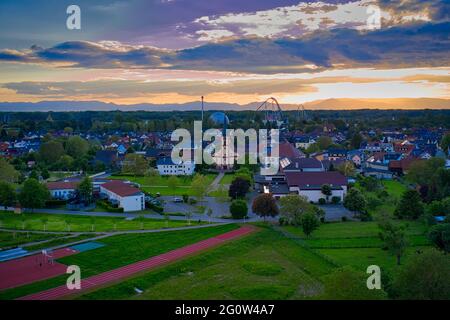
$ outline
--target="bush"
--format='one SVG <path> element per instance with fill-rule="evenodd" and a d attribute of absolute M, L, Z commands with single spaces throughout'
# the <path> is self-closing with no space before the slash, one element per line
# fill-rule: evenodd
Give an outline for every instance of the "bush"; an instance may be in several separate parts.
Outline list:
<path fill-rule="evenodd" d="M 331 199 L 332 203 L 335 204 L 339 204 L 341 201 L 341 197 L 335 196 L 334 195 Z"/>
<path fill-rule="evenodd" d="M 341 217 L 342 222 L 344 222 L 348 221 L 348 218 L 346 216 L 342 216 L 344 217 Z"/>
<path fill-rule="evenodd" d="M 450 251 L 450 225 L 449 223 L 446 223 L 437 225 L 431 227 L 429 232 L 428 237 L 433 244 L 439 249 L 444 251 L 445 252 L 449 253 Z"/>
<path fill-rule="evenodd" d="M 152 210 L 153 210 L 158 213 L 162 213 L 164 212 L 164 208 L 161 206 L 159 206 L 149 202 L 146 202 L 146 208 L 148 208 Z"/>
<path fill-rule="evenodd" d="M 182 197 L 184 203 L 188 203 L 189 199 L 189 195 L 185 194 L 183 194 Z"/>
<path fill-rule="evenodd" d="M 197 203 L 197 200 L 193 198 L 189 198 L 188 203 L 191 205 L 193 205 Z"/>
<path fill-rule="evenodd" d="M 57 199 L 50 199 L 45 202 L 45 207 L 54 207 L 63 206 L 67 204 L 67 200 Z"/>
<path fill-rule="evenodd" d="M 108 212 L 117 213 L 122 213 L 124 212 L 123 208 L 121 208 L 113 207 L 110 203 L 105 200 L 98 200 L 96 204 L 104 209 Z"/>
<path fill-rule="evenodd" d="M 384 203 L 378 198 L 373 196 L 368 196 L 367 199 L 367 206 L 371 208 L 374 208 L 378 207 Z"/>
<path fill-rule="evenodd" d="M 248 210 L 247 203 L 243 200 L 233 200 L 230 206 L 230 212 L 233 218 L 236 219 L 241 219 L 247 216 Z"/>
<path fill-rule="evenodd" d="M 320 198 L 318 201 L 319 204 L 321 205 L 325 205 L 326 203 L 326 199 L 324 198 Z"/>

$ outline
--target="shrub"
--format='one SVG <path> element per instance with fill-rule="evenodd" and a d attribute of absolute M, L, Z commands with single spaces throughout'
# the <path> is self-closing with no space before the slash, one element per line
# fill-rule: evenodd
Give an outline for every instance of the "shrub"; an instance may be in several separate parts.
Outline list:
<path fill-rule="evenodd" d="M 146 208 L 148 208 L 152 210 L 153 210 L 158 213 L 162 213 L 164 212 L 164 208 L 161 206 L 159 206 L 155 204 L 148 202 L 146 202 Z"/>
<path fill-rule="evenodd" d="M 368 196 L 367 199 L 367 206 L 371 208 L 375 208 L 383 204 L 383 203 L 379 198 L 372 196 Z"/>
<path fill-rule="evenodd" d="M 342 216 L 344 217 L 341 217 L 342 222 L 344 222 L 348 221 L 348 218 L 346 216 Z"/>
<path fill-rule="evenodd" d="M 188 203 L 189 199 L 189 195 L 185 194 L 183 194 L 182 197 L 184 203 Z"/>
<path fill-rule="evenodd" d="M 321 205 L 325 205 L 326 203 L 326 199 L 324 198 L 320 198 L 318 201 L 319 204 Z"/>
<path fill-rule="evenodd" d="M 98 200 L 96 204 L 103 208 L 104 209 L 109 212 L 118 213 L 122 213 L 124 212 L 123 208 L 121 208 L 113 207 L 110 203 L 105 200 Z"/>
<path fill-rule="evenodd" d="M 333 204 L 339 204 L 341 201 L 341 197 L 337 196 L 333 196 L 331 199 L 331 200 Z"/>
<path fill-rule="evenodd" d="M 45 207 L 54 207 L 63 206 L 67 204 L 67 200 L 57 199 L 50 199 L 45 202 Z"/>
<path fill-rule="evenodd" d="M 193 198 L 189 198 L 188 201 L 189 204 L 192 205 L 196 204 L 197 202 L 197 200 Z"/>
<path fill-rule="evenodd" d="M 230 212 L 233 218 L 236 219 L 241 219 L 247 216 L 248 210 L 247 204 L 245 201 L 241 200 L 233 200 L 230 206 Z"/>

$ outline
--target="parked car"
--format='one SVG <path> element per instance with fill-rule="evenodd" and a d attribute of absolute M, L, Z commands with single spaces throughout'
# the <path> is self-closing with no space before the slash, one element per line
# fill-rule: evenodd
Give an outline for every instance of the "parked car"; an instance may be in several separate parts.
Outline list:
<path fill-rule="evenodd" d="M 183 199 L 181 198 L 174 198 L 174 202 L 177 203 L 182 203 L 183 201 Z"/>

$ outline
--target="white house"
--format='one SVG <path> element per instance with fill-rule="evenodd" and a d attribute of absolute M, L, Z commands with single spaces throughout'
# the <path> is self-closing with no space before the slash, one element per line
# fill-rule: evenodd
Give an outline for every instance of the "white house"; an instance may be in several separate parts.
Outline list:
<path fill-rule="evenodd" d="M 186 161 L 178 163 L 180 164 L 175 164 L 170 157 L 166 157 L 159 159 L 157 162 L 157 168 L 158 170 L 160 175 L 191 175 L 194 173 L 195 167 L 195 162 L 191 161 Z"/>
<path fill-rule="evenodd" d="M 119 207 L 123 208 L 124 212 L 136 211 L 140 211 L 145 209 L 145 198 L 144 193 L 137 188 L 130 184 L 119 180 L 115 180 L 113 181 L 109 181 L 100 185 L 100 193 L 104 194 L 108 197 L 110 201 L 117 201 Z"/>
<path fill-rule="evenodd" d="M 75 193 L 77 187 L 79 183 L 79 181 L 59 181 L 57 182 L 50 182 L 46 184 L 47 187 L 50 192 L 52 198 L 57 199 L 67 200 L 73 197 Z"/>
<path fill-rule="evenodd" d="M 305 196 L 309 201 L 318 202 L 320 198 L 327 198 L 321 191 L 323 185 L 330 185 L 332 193 L 327 197 L 330 202 L 332 197 L 339 197 L 342 201 L 346 195 L 348 182 L 346 177 L 340 173 L 335 171 L 331 171 L 329 172 L 289 172 L 285 173 L 287 183 L 287 187 L 281 187 L 279 186 L 271 188 L 270 186 L 266 192 L 270 192 L 277 198 L 293 193 Z"/>

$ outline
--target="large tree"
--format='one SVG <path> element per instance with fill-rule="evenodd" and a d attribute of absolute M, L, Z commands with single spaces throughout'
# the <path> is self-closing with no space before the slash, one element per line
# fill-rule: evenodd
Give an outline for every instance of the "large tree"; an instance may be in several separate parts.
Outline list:
<path fill-rule="evenodd" d="M 313 210 L 313 205 L 309 203 L 308 199 L 304 196 L 301 196 L 297 194 L 290 194 L 285 196 L 280 199 L 280 215 L 284 222 L 288 224 L 295 225 L 300 224 L 300 217 L 305 213 L 309 211 Z"/>
<path fill-rule="evenodd" d="M 146 172 L 149 166 L 147 161 L 142 155 L 133 153 L 131 154 L 127 154 L 123 162 L 122 172 L 126 174 L 131 174 L 135 176 L 143 176 Z"/>
<path fill-rule="evenodd" d="M 279 210 L 276 201 L 272 195 L 272 194 L 268 193 L 264 193 L 254 198 L 252 205 L 252 211 L 258 215 L 259 216 L 264 218 L 264 222 L 266 219 L 266 217 L 274 217 L 279 214 Z"/>
<path fill-rule="evenodd" d="M 397 264 L 400 265 L 401 259 L 406 249 L 407 245 L 406 235 L 405 231 L 406 227 L 402 225 L 394 224 L 388 217 L 383 217 L 378 225 L 380 230 L 379 236 L 385 248 L 394 255 L 396 256 L 397 260 Z"/>
<path fill-rule="evenodd" d="M 444 251 L 445 252 L 449 253 L 450 251 L 450 223 L 446 223 L 442 224 L 436 225 L 430 228 L 428 235 L 428 237 L 435 246 L 439 249 Z"/>
<path fill-rule="evenodd" d="M 71 136 L 67 141 L 65 147 L 66 153 L 72 157 L 75 158 L 84 157 L 82 156 L 86 155 L 89 149 L 89 143 L 84 139 L 79 136 Z"/>
<path fill-rule="evenodd" d="M 421 198 L 419 194 L 416 190 L 408 190 L 404 192 L 404 193 L 394 212 L 395 215 L 400 218 L 404 218 L 417 219 L 421 215 L 422 215 L 424 211 L 424 207 Z"/>
<path fill-rule="evenodd" d="M 250 187 L 250 181 L 241 177 L 236 177 L 232 182 L 229 188 L 229 193 L 228 191 L 229 196 L 233 199 L 242 198 L 246 195 Z"/>
<path fill-rule="evenodd" d="M 16 183 L 18 179 L 20 174 L 19 173 L 14 167 L 14 166 L 7 162 L 8 161 L 0 157 L 0 181 L 5 181 L 11 183 Z"/>
<path fill-rule="evenodd" d="M 450 133 L 447 133 L 447 134 L 443 136 L 441 142 L 440 141 L 440 146 L 447 155 L 449 150 L 450 144 Z"/>
<path fill-rule="evenodd" d="M 77 191 L 82 201 L 87 204 L 92 203 L 93 197 L 93 185 L 92 181 L 89 177 L 85 177 L 80 183 L 77 187 Z"/>
<path fill-rule="evenodd" d="M 14 188 L 13 185 L 5 181 L 0 181 L 0 205 L 4 205 L 5 209 L 9 206 L 13 206 L 15 204 L 16 198 L 16 193 Z"/>
<path fill-rule="evenodd" d="M 40 146 L 39 153 L 39 157 L 41 160 L 47 164 L 53 164 L 57 162 L 64 154 L 64 149 L 62 144 L 58 141 L 54 140 L 50 140 L 50 141 L 44 143 Z"/>
<path fill-rule="evenodd" d="M 336 169 L 337 169 L 337 171 L 341 173 L 347 177 L 351 177 L 355 175 L 356 171 L 353 162 L 349 161 L 344 161 L 344 162 L 338 165 Z"/>
<path fill-rule="evenodd" d="M 448 256 L 434 249 L 430 249 L 422 253 L 412 256 L 399 272 L 393 283 L 393 288 L 397 298 L 401 299 L 424 300 L 447 300 L 450 296 L 450 265 Z"/>
<path fill-rule="evenodd" d="M 359 149 L 361 144 L 363 140 L 363 138 L 359 133 L 355 133 L 352 137 L 350 143 L 351 147 L 355 149 Z"/>
<path fill-rule="evenodd" d="M 353 212 L 361 213 L 362 214 L 366 212 L 367 202 L 364 196 L 358 189 L 354 188 L 351 188 L 345 197 L 343 203 L 346 208 Z"/>
<path fill-rule="evenodd" d="M 231 202 L 230 209 L 229 209 L 231 214 L 234 219 L 241 219 L 247 216 L 248 210 L 247 204 L 246 201 L 242 200 L 235 200 Z"/>
<path fill-rule="evenodd" d="M 312 212 L 305 212 L 300 218 L 300 226 L 301 226 L 304 233 L 307 237 L 309 237 L 313 231 L 317 229 L 320 225 L 320 222 L 316 214 Z"/>
<path fill-rule="evenodd" d="M 197 197 L 197 200 L 202 201 L 205 196 L 206 196 L 209 186 L 209 182 L 207 178 L 203 175 L 199 174 L 196 174 L 193 179 L 192 184 L 191 182 L 191 187 L 193 195 Z"/>
<path fill-rule="evenodd" d="M 46 186 L 40 183 L 35 179 L 27 179 L 24 183 L 20 192 L 19 197 L 20 204 L 25 208 L 29 208 L 33 211 L 36 208 L 40 208 L 44 206 L 46 201 L 50 198 L 50 194 Z"/>

